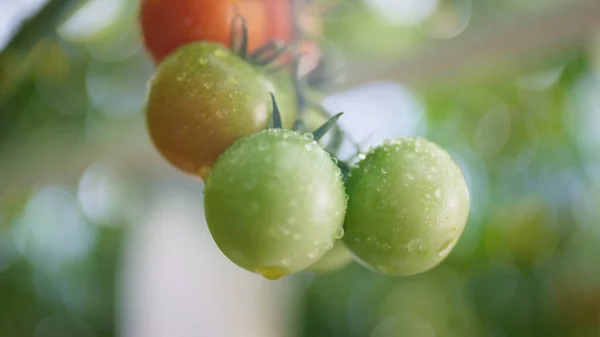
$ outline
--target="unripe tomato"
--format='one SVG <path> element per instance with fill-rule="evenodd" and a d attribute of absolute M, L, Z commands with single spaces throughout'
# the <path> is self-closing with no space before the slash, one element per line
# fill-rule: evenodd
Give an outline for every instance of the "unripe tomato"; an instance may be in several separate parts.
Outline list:
<path fill-rule="evenodd" d="M 204 203 L 207 223 L 214 240 L 223 253 L 233 262 L 244 269 L 261 274 L 266 278 L 275 279 L 303 270 L 315 262 L 334 246 L 334 241 L 343 234 L 343 224 L 346 207 L 346 199 L 340 171 L 326 151 L 315 141 L 294 131 L 279 129 L 270 129 L 246 137 L 237 142 L 219 157 L 206 182 Z"/>
<path fill-rule="evenodd" d="M 177 48 L 185 44 L 196 41 L 210 41 L 230 45 L 232 22 L 236 15 L 242 16 L 247 21 L 249 50 L 251 52 L 273 40 L 289 42 L 294 39 L 292 8 L 290 0 L 143 0 L 140 9 L 140 21 L 145 45 L 157 63 Z"/>
<path fill-rule="evenodd" d="M 270 91 L 277 97 L 284 124 L 287 128 L 293 125 L 297 108 L 294 87 L 289 77 L 280 77 L 275 80 L 268 77 L 259 69 L 245 62 L 223 45 L 205 42 L 184 45 L 164 60 L 159 66 L 151 82 L 146 112 L 148 128 L 152 141 L 164 157 L 174 165 L 184 171 L 204 178 L 219 155 L 237 139 L 266 128 L 272 112 Z M 286 92 L 278 89 L 283 87 L 287 88 Z"/>
<path fill-rule="evenodd" d="M 350 264 L 353 260 L 352 254 L 348 249 L 342 240 L 337 240 L 335 243 L 333 248 L 329 251 L 315 263 L 311 265 L 307 270 L 322 274 L 336 271 L 345 267 Z"/>
<path fill-rule="evenodd" d="M 374 149 L 352 169 L 346 183 L 347 192 L 349 197 L 344 240 L 357 259 L 370 268 L 391 275 L 408 275 L 420 273 L 432 268 L 444 260 L 460 238 L 467 221 L 469 210 L 469 197 L 467 185 L 461 170 L 448 153 L 426 139 L 409 137 L 405 139 L 396 139 Z"/>

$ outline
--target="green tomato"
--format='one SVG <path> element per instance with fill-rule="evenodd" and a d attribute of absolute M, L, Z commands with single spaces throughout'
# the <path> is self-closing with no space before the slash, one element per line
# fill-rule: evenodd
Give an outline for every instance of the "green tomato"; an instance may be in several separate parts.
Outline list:
<path fill-rule="evenodd" d="M 223 45 L 206 42 L 195 42 L 179 48 L 159 65 L 151 82 L 146 112 L 148 129 L 153 143 L 162 155 L 173 165 L 186 172 L 205 178 L 218 156 L 238 139 L 266 128 L 272 112 L 270 92 L 276 95 L 285 127 L 291 127 L 295 121 L 296 109 L 296 98 L 291 78 L 284 79 L 280 74 L 277 79 L 269 78 L 263 70 L 244 61 Z M 284 86 L 287 90 L 279 90 Z"/>
<path fill-rule="evenodd" d="M 347 192 L 350 197 L 345 225 L 346 233 L 344 240 L 357 259 L 365 265 L 384 274 L 395 275 L 411 275 L 429 270 L 444 260 L 456 244 L 462 234 L 468 218 L 470 203 L 468 188 L 461 170 L 448 153 L 426 139 L 409 137 L 405 139 L 396 139 L 374 149 L 352 169 L 346 183 Z"/>
<path fill-rule="evenodd" d="M 335 271 L 343 268 L 350 264 L 353 260 L 351 253 L 346 246 L 343 241 L 337 240 L 334 245 L 333 249 L 329 251 L 315 263 L 307 269 L 316 273 L 326 273 Z"/>
<path fill-rule="evenodd" d="M 334 246 L 335 238 L 343 236 L 343 225 L 346 208 L 346 197 L 340 171 L 326 151 L 308 135 L 304 136 L 296 132 L 282 129 L 270 129 L 245 137 L 237 142 L 218 158 L 206 182 L 204 203 L 207 223 L 214 240 L 223 253 L 233 262 L 244 269 L 258 273 L 269 279 L 277 279 L 289 274 L 303 270 L 315 262 Z"/>

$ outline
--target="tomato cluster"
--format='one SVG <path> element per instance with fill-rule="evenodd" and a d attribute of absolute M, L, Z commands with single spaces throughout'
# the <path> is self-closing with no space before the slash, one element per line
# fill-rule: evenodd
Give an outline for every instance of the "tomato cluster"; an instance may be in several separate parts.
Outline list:
<path fill-rule="evenodd" d="M 141 19 L 146 45 L 159 64 L 150 83 L 146 113 L 149 134 L 157 150 L 174 166 L 205 181 L 205 215 L 211 233 L 220 250 L 238 266 L 273 280 L 303 270 L 326 272 L 340 268 L 355 260 L 371 269 L 390 275 L 410 275 L 426 271 L 444 260 L 460 238 L 469 214 L 469 194 L 463 174 L 449 154 L 423 138 L 407 138 L 388 141 L 367 153 L 353 168 L 334 157 L 343 135 L 335 123 L 340 114 L 330 119 L 321 106 L 312 102 L 301 86 L 297 71 L 273 71 L 271 63 L 276 61 L 282 49 L 274 40 L 291 41 L 293 34 L 291 2 L 287 0 L 226 0 L 143 0 L 141 10 Z M 240 33 L 235 30 L 236 22 L 241 24 Z"/>

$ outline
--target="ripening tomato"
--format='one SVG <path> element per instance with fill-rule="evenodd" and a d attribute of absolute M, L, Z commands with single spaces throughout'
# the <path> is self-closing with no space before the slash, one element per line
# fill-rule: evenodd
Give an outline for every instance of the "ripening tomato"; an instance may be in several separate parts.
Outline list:
<path fill-rule="evenodd" d="M 458 241 L 466 225 L 470 207 L 469 193 L 465 179 L 461 170 L 448 153 L 432 143 L 422 138 L 408 137 L 387 142 L 371 151 L 351 171 L 346 183 L 346 187 L 349 199 L 343 239 L 358 261 L 374 270 L 391 275 L 413 275 L 429 270 L 445 259 Z"/>
<path fill-rule="evenodd" d="M 143 0 L 140 9 L 140 21 L 145 45 L 157 63 L 180 46 L 195 41 L 210 41 L 230 45 L 232 22 L 236 15 L 242 16 L 247 23 L 249 48 L 251 52 L 273 40 L 289 42 L 295 38 L 294 32 L 291 0 Z"/>
<path fill-rule="evenodd" d="M 206 42 L 197 42 L 180 47 L 160 64 L 151 82 L 146 112 L 149 134 L 155 146 L 168 161 L 183 171 L 205 178 L 217 157 L 238 139 L 266 128 L 272 113 L 271 92 L 275 95 L 281 112 L 284 126 L 291 127 L 296 119 L 296 94 L 292 79 L 288 76 L 268 77 L 262 70 L 247 63 L 223 45 Z"/>
<path fill-rule="evenodd" d="M 326 151 L 312 137 L 283 129 L 268 129 L 238 140 L 219 157 L 206 181 L 204 205 L 207 223 L 214 240 L 223 253 L 234 263 L 247 270 L 258 273 L 269 279 L 275 279 L 306 269 L 334 247 L 335 240 L 343 236 L 343 225 L 346 206 L 346 198 L 340 171 Z"/>

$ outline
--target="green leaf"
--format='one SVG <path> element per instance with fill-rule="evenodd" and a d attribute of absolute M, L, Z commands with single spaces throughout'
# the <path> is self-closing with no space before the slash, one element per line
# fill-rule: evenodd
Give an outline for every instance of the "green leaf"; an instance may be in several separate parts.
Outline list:
<path fill-rule="evenodd" d="M 338 113 L 318 128 L 313 132 L 314 139 L 317 140 L 321 139 L 335 124 L 339 118 L 344 114 L 342 113 Z"/>
<path fill-rule="evenodd" d="M 275 97 L 273 93 L 270 93 L 272 102 L 272 106 L 273 110 L 272 114 L 271 125 L 270 127 L 274 129 L 281 128 L 283 127 L 281 116 Z"/>

